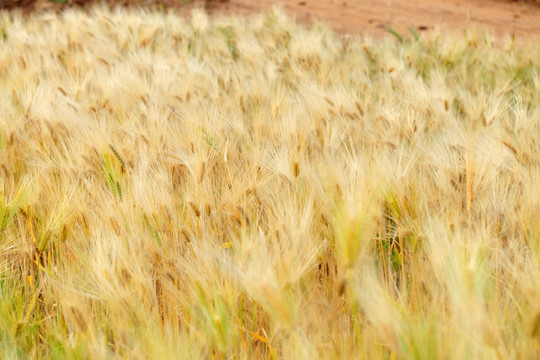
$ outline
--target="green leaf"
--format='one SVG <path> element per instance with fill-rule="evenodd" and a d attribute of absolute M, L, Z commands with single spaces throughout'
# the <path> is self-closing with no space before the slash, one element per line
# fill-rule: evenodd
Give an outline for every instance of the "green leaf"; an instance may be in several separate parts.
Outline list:
<path fill-rule="evenodd" d="M 415 28 L 413 27 L 412 26 L 409 30 L 411 34 L 412 34 L 416 41 L 420 41 L 419 35 L 418 34 Z"/>
<path fill-rule="evenodd" d="M 404 40 L 402 36 L 396 31 L 392 28 L 390 27 L 386 27 L 385 30 L 396 37 L 401 44 L 402 44 Z"/>

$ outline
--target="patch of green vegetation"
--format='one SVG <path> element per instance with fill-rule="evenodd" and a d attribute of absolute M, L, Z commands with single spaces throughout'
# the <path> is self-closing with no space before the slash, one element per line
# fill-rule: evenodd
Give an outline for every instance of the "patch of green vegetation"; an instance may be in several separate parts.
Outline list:
<path fill-rule="evenodd" d="M 228 47 L 232 57 L 235 62 L 238 58 L 239 54 L 236 44 L 234 30 L 230 27 L 219 27 L 218 29 L 223 36 L 225 37 L 227 44 Z"/>
<path fill-rule="evenodd" d="M 398 40 L 400 44 L 403 44 L 404 40 L 403 36 L 400 35 L 397 31 L 390 27 L 386 27 L 385 30 L 386 31 L 391 34 Z"/>
<path fill-rule="evenodd" d="M 15 216 L 18 212 L 22 205 L 28 193 L 28 189 L 20 187 L 9 203 L 6 200 L 6 195 L 2 186 L 0 189 L 0 239 L 3 238 L 3 233 L 7 228 L 14 220 Z"/>
<path fill-rule="evenodd" d="M 102 157 L 103 173 L 107 184 L 112 193 L 118 200 L 122 200 L 123 194 L 123 189 L 121 181 L 121 172 L 120 170 L 121 164 L 116 158 L 116 157 L 110 154 L 103 154 Z"/>
<path fill-rule="evenodd" d="M 412 35 L 417 42 L 420 41 L 420 37 L 419 37 L 418 33 L 414 27 L 411 27 L 409 30 Z"/>

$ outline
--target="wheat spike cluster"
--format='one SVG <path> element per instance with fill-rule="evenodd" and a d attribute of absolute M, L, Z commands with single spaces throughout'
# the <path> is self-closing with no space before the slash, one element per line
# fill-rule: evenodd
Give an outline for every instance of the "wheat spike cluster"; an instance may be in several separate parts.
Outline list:
<path fill-rule="evenodd" d="M 200 10 L 185 18 L 174 12 L 98 8 L 28 15 L 0 11 L 0 359 L 83 359 L 532 359 L 540 357 L 540 45 L 469 30 L 455 35 L 436 32 L 381 38 L 337 35 L 325 25 L 301 26 L 278 10 L 248 18 L 210 17 Z"/>

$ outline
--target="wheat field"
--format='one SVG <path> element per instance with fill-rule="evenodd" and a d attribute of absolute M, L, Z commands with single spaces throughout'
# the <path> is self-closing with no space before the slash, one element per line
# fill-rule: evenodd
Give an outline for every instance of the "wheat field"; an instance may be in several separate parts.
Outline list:
<path fill-rule="evenodd" d="M 200 10 L 185 18 L 170 13 L 98 8 L 22 16 L 1 11 L 0 15 L 0 359 L 265 359 L 532 359 L 540 357 L 540 44 L 494 38 L 482 32 L 389 34 L 386 39 L 337 35 L 321 22 L 305 28 L 277 11 L 248 18 L 209 18 Z"/>

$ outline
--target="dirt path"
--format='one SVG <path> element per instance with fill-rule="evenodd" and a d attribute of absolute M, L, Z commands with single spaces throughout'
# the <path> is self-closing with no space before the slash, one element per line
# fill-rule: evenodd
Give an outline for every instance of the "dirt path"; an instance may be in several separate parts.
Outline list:
<path fill-rule="evenodd" d="M 498 35 L 514 33 L 517 39 L 540 39 L 540 6 L 522 2 L 508 2 L 489 0 L 453 0 L 449 1 L 417 0 L 312 0 L 215 0 L 208 2 L 207 8 L 210 13 L 221 13 L 245 15 L 270 9 L 275 5 L 281 6 L 286 12 L 295 16 L 300 22 L 309 23 L 315 19 L 322 19 L 328 22 L 337 30 L 344 33 L 358 33 L 367 32 L 377 36 L 387 33 L 385 28 L 390 27 L 401 33 L 406 33 L 412 26 L 420 31 L 438 27 L 442 29 L 459 30 L 471 26 L 492 31 Z"/>
<path fill-rule="evenodd" d="M 468 26 L 491 31 L 497 35 L 514 34 L 517 40 L 532 39 L 540 41 L 540 0 L 366 0 L 55 0 L 0 0 L 0 6 L 19 7 L 25 12 L 40 11 L 47 9 L 59 10 L 66 6 L 77 4 L 87 6 L 91 3 L 101 2 L 131 6 L 154 7 L 161 5 L 178 9 L 180 13 L 188 15 L 192 8 L 204 6 L 211 15 L 225 14 L 245 16 L 255 13 L 269 10 L 275 5 L 279 6 L 302 23 L 310 23 L 316 19 L 326 21 L 339 32 L 352 34 L 367 33 L 377 36 L 388 34 L 385 29 L 389 27 L 401 34 L 407 34 L 413 26 L 418 32 L 438 27 L 445 31 L 449 30 L 460 31 Z M 64 5 L 57 3 L 65 1 Z"/>

